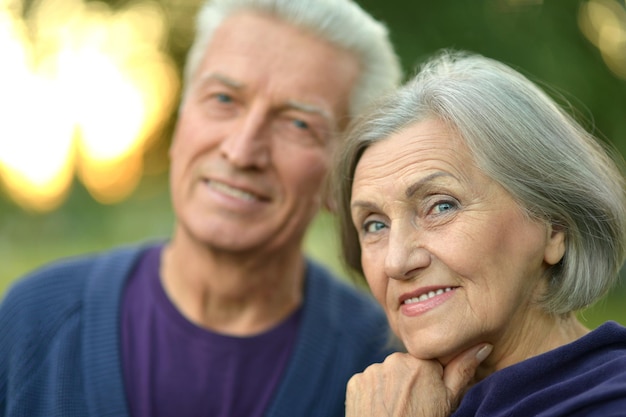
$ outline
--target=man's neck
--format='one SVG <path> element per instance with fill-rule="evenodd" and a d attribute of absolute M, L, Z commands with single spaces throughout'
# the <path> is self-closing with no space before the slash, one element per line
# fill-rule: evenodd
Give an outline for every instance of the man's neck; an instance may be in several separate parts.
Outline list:
<path fill-rule="evenodd" d="M 264 256 L 257 259 L 248 256 L 242 259 L 232 254 L 216 253 L 208 248 L 184 242 L 180 240 L 173 240 L 162 253 L 160 273 L 162 285 L 173 303 L 185 317 L 198 326 L 230 335 L 243 336 L 256 334 L 272 328 L 287 317 L 300 306 L 303 297 L 304 263 L 303 257 L 300 253 L 273 257 Z"/>

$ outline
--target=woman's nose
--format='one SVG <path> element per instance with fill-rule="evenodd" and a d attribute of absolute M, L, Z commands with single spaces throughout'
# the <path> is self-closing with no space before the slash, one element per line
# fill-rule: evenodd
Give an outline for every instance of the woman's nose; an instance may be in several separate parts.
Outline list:
<path fill-rule="evenodd" d="M 400 225 L 394 229 L 393 223 L 389 235 L 389 240 L 385 262 L 385 269 L 387 276 L 393 279 L 406 280 L 416 277 L 422 271 L 430 265 L 431 261 L 431 254 L 424 246 L 422 240 L 421 232 L 417 230 L 409 225 Z"/>

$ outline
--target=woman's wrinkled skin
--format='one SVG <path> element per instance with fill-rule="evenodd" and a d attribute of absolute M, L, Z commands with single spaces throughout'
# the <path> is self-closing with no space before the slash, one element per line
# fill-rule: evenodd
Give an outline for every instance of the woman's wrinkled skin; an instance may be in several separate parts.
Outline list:
<path fill-rule="evenodd" d="M 430 119 L 412 125 L 366 149 L 356 167 L 352 190 L 351 213 L 361 246 L 363 271 L 374 296 L 384 308 L 392 328 L 406 346 L 408 352 L 391 355 L 383 364 L 376 364 L 354 377 L 348 386 L 347 417 L 382 416 L 447 416 L 452 412 L 464 393 L 472 384 L 497 370 L 571 342 L 589 331 L 571 315 L 565 317 L 548 314 L 537 302 L 545 292 L 549 268 L 561 260 L 565 250 L 565 233 L 546 222 L 531 219 L 504 188 L 484 174 L 476 165 L 468 148 L 458 136 L 438 120 Z"/>

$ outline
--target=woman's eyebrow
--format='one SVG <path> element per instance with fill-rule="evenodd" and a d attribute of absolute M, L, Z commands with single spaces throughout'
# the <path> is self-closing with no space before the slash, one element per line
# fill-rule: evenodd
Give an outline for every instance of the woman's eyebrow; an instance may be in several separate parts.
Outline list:
<path fill-rule="evenodd" d="M 435 172 L 424 177 L 412 184 L 406 189 L 405 194 L 406 198 L 408 199 L 412 197 L 421 190 L 425 188 L 430 186 L 433 181 L 438 178 L 445 177 L 456 178 L 452 174 L 445 172 Z M 375 211 L 379 209 L 378 205 L 375 204 L 369 201 L 361 200 L 355 200 L 350 204 L 351 209 L 365 209 L 371 211 Z"/>
<path fill-rule="evenodd" d="M 355 200 L 350 204 L 351 209 L 364 209 L 368 211 L 377 211 L 379 207 L 375 204 L 371 202 L 362 200 Z"/>
<path fill-rule="evenodd" d="M 409 186 L 406 190 L 405 193 L 406 198 L 411 198 L 419 191 L 430 184 L 436 179 L 442 177 L 447 177 L 456 178 L 452 174 L 445 172 L 436 172 L 422 178 Z"/>

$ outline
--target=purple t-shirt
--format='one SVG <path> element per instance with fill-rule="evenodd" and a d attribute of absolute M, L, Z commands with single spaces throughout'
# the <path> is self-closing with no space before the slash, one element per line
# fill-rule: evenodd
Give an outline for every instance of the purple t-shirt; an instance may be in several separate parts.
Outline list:
<path fill-rule="evenodd" d="M 125 388 L 131 416 L 136 417 L 155 417 L 166 416 L 259 417 L 263 415 L 281 378 L 293 348 L 301 316 L 300 309 L 274 328 L 264 333 L 250 337 L 234 337 L 210 331 L 193 324 L 180 313 L 168 298 L 160 282 L 159 273 L 161 246 L 147 250 L 126 285 L 121 312 L 121 350 Z"/>

